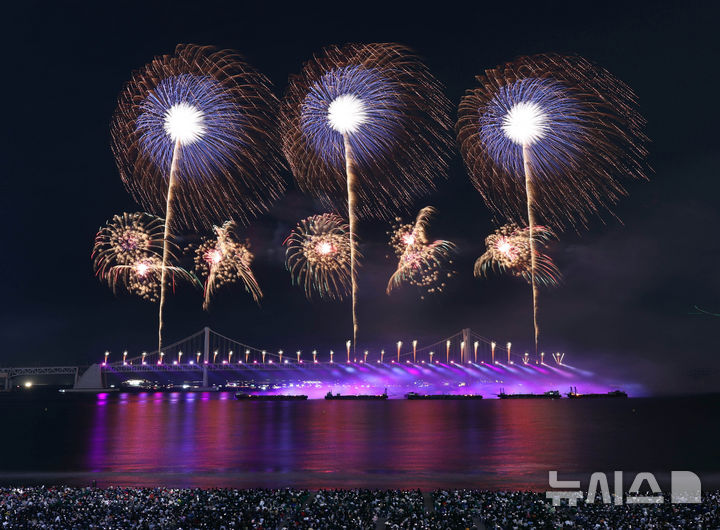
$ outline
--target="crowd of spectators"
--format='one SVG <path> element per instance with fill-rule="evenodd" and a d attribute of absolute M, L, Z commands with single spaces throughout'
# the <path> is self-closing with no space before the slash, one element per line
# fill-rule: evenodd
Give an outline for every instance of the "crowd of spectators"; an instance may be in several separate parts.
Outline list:
<path fill-rule="evenodd" d="M 288 489 L 218 489 L 33 487 L 0 488 L 0 530 L 27 528 L 60 529 L 193 529 L 197 528 L 232 529 L 334 529 L 479 529 L 703 529 L 720 528 L 720 492 L 704 492 L 701 504 L 671 504 L 667 498 L 663 504 L 631 504 L 617 505 L 601 503 L 555 506 L 541 493 L 468 490 L 439 490 L 423 493 L 418 490 L 374 490 L 364 489 L 311 491 Z"/>

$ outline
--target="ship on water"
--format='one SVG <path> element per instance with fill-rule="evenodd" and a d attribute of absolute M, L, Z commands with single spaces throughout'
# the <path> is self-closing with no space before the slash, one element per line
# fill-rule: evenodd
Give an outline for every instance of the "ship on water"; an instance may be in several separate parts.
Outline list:
<path fill-rule="evenodd" d="M 614 398 L 629 398 L 626 392 L 620 390 L 616 390 L 610 391 L 606 393 L 594 393 L 582 394 L 577 391 L 577 387 L 570 387 L 570 391 L 567 395 L 568 398 L 573 399 L 591 399 Z"/>
<path fill-rule="evenodd" d="M 388 400 L 387 389 L 385 389 L 383 394 L 377 395 L 342 395 L 338 393 L 334 394 L 330 390 L 325 396 L 326 400 Z"/>
<path fill-rule="evenodd" d="M 409 400 L 478 400 L 483 399 L 483 396 L 478 394 L 419 394 L 415 392 L 409 392 L 404 396 Z"/>
<path fill-rule="evenodd" d="M 501 399 L 559 399 L 562 397 L 560 392 L 557 390 L 553 390 L 545 392 L 541 394 L 528 393 L 512 394 L 506 394 L 503 388 L 501 391 L 497 396 Z"/>
<path fill-rule="evenodd" d="M 259 394 L 235 393 L 235 398 L 239 400 L 252 401 L 293 401 L 308 400 L 308 395 L 293 395 L 271 394 Z"/>

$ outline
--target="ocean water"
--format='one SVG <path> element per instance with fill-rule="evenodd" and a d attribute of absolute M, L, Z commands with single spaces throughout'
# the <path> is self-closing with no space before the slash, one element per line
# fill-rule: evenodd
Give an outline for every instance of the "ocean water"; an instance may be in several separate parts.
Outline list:
<path fill-rule="evenodd" d="M 671 470 L 689 470 L 701 477 L 704 488 L 720 488 L 720 396 L 703 396 L 601 400 L 540 400 L 424 401 L 350 402 L 324 401 L 246 403 L 234 399 L 231 393 L 167 393 L 76 395 L 30 392 L 0 395 L 0 484 L 53 483 L 150 486 L 157 485 L 183 487 L 430 488 L 547 489 L 548 471 L 557 470 L 561 479 L 579 478 L 586 483 L 591 472 L 623 470 L 629 483 L 640 470 L 656 473 L 662 484 Z"/>

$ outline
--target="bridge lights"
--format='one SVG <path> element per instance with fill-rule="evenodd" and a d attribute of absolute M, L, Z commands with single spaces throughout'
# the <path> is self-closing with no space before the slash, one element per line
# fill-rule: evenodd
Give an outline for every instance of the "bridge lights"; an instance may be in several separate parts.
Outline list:
<path fill-rule="evenodd" d="M 527 352 L 526 351 L 523 358 L 523 362 L 526 366 L 528 364 L 529 360 L 529 353 Z"/>
<path fill-rule="evenodd" d="M 283 350 L 279 350 L 279 361 L 282 365 Z"/>
<path fill-rule="evenodd" d="M 218 350 L 215 350 L 213 356 L 213 364 L 217 363 L 216 362 L 216 358 L 218 354 Z"/>
<path fill-rule="evenodd" d="M 184 352 L 180 351 L 178 353 L 178 358 L 177 363 L 178 365 L 181 361 L 181 360 L 183 353 Z"/>
<path fill-rule="evenodd" d="M 159 358 L 157 362 L 158 365 L 161 365 L 165 354 L 163 353 L 165 352 L 160 352 L 159 354 Z"/>
<path fill-rule="evenodd" d="M 126 358 L 128 353 L 129 352 L 125 351 L 123 353 L 123 365 L 127 365 Z"/>
<path fill-rule="evenodd" d="M 264 365 L 266 356 L 266 351 L 264 350 L 263 349 L 261 353 L 262 357 L 262 362 Z"/>
<path fill-rule="evenodd" d="M 333 350 L 330 350 L 330 363 L 331 363 L 335 362 L 333 360 L 333 356 L 334 354 Z"/>
<path fill-rule="evenodd" d="M 417 340 L 413 340 L 412 342 L 413 350 L 413 363 L 416 363 L 416 354 Z"/>
<path fill-rule="evenodd" d="M 145 353 L 147 352 L 142 352 L 142 365 L 146 365 L 146 363 L 145 359 L 147 354 Z"/>
<path fill-rule="evenodd" d="M 432 350 L 429 354 L 430 360 L 431 365 L 433 361 L 433 357 L 434 353 Z"/>
<path fill-rule="evenodd" d="M 317 351 L 315 350 L 312 351 L 313 358 L 313 362 L 316 363 L 317 363 Z"/>
<path fill-rule="evenodd" d="M 479 343 L 480 342 L 476 341 L 474 343 L 474 362 L 477 363 L 477 356 Z"/>
<path fill-rule="evenodd" d="M 511 342 L 508 342 L 506 346 L 507 348 L 508 364 L 511 364 L 510 360 L 511 358 Z"/>
<path fill-rule="evenodd" d="M 297 357 L 297 361 L 299 365 L 301 362 L 301 352 L 299 349 L 296 353 Z"/>
<path fill-rule="evenodd" d="M 384 349 L 381 349 L 381 358 L 380 362 L 383 363 L 384 361 L 384 353 L 385 355 Z"/>
<path fill-rule="evenodd" d="M 347 357 L 347 361 L 349 364 L 350 360 L 350 352 L 351 340 L 347 340 L 346 343 Z"/>
<path fill-rule="evenodd" d="M 107 350 L 104 355 L 104 360 L 103 365 L 104 367 L 107 363 L 108 358 L 110 354 L 109 350 L 108 352 Z"/>
<path fill-rule="evenodd" d="M 199 365 L 200 361 L 200 358 L 202 354 L 202 353 L 198 351 L 196 355 L 197 360 L 196 361 Z"/>
<path fill-rule="evenodd" d="M 449 358 L 450 346 L 451 342 L 452 341 L 448 340 L 446 342 L 446 362 L 449 363 Z"/>
<path fill-rule="evenodd" d="M 245 351 L 245 362 L 247 363 L 249 359 L 250 351 L 251 350 L 247 349 Z"/>
<path fill-rule="evenodd" d="M 496 364 L 495 361 L 495 352 L 496 344 L 493 340 L 491 343 L 491 362 L 492 364 Z"/>
<path fill-rule="evenodd" d="M 231 349 L 228 354 L 228 363 L 232 362 L 231 361 L 232 355 L 233 355 L 233 351 Z"/>
<path fill-rule="evenodd" d="M 402 345 L 402 341 L 398 341 L 397 344 L 397 360 L 399 363 L 400 359 L 400 353 Z"/>
<path fill-rule="evenodd" d="M 364 353 L 364 360 L 365 364 L 367 362 L 368 350 L 365 350 Z"/>
<path fill-rule="evenodd" d="M 544 352 L 540 352 L 542 353 L 539 355 L 541 355 L 540 360 L 541 364 L 544 364 Z"/>
<path fill-rule="evenodd" d="M 465 342 L 463 339 L 460 344 L 460 353 L 461 363 L 464 358 L 465 354 Z"/>

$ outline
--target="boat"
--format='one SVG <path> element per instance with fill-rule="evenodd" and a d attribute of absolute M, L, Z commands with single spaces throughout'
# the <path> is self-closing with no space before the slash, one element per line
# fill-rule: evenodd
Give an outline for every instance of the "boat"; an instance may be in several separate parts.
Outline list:
<path fill-rule="evenodd" d="M 415 392 L 409 392 L 404 396 L 409 400 L 476 400 L 483 399 L 483 396 L 478 394 L 419 394 Z"/>
<path fill-rule="evenodd" d="M 308 400 L 308 395 L 296 395 L 266 394 L 250 394 L 237 392 L 234 397 L 239 400 L 252 401 L 293 401 Z"/>
<path fill-rule="evenodd" d="M 577 392 L 577 387 L 571 387 L 567 397 L 571 399 L 596 399 L 601 398 L 629 398 L 626 392 L 620 390 L 616 390 L 610 391 L 606 393 L 597 393 L 581 394 Z"/>
<path fill-rule="evenodd" d="M 385 389 L 384 393 L 379 395 L 342 395 L 338 393 L 334 394 L 330 391 L 324 396 L 326 400 L 388 400 L 387 389 Z"/>
<path fill-rule="evenodd" d="M 501 399 L 560 399 L 562 396 L 558 390 L 553 390 L 545 392 L 542 394 L 527 393 L 525 394 L 505 394 L 504 389 L 497 395 Z"/>

